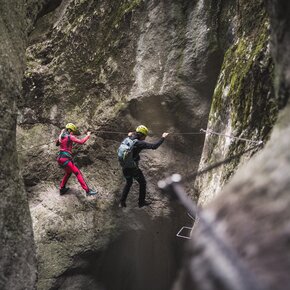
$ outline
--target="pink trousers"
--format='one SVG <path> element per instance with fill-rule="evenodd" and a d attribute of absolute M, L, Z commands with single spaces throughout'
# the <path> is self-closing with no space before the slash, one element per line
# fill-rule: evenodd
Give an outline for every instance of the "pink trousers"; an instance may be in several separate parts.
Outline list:
<path fill-rule="evenodd" d="M 61 182 L 60 187 L 60 188 L 64 188 L 66 184 L 72 173 L 74 173 L 76 176 L 78 180 L 78 181 L 84 190 L 87 192 L 89 191 L 89 188 L 84 180 L 84 179 L 81 172 L 77 166 L 70 160 L 67 158 L 58 158 L 57 160 L 59 164 L 59 165 L 63 166 L 63 164 L 67 161 L 69 161 L 64 168 L 66 174 L 64 176 Z"/>

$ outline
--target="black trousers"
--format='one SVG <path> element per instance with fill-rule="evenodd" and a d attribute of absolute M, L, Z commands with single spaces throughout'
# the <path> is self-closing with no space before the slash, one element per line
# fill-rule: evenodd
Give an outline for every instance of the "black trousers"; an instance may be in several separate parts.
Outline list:
<path fill-rule="evenodd" d="M 135 179 L 139 184 L 139 204 L 141 204 L 145 201 L 146 189 L 146 181 L 142 171 L 138 168 L 127 168 L 123 169 L 123 174 L 126 180 L 126 184 L 123 190 L 122 194 L 121 201 L 125 202 L 127 198 L 128 194 L 133 183 L 133 179 Z"/>

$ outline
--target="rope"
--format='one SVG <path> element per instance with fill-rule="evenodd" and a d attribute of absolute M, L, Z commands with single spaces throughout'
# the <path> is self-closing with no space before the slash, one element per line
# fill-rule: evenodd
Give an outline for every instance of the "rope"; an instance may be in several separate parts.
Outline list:
<path fill-rule="evenodd" d="M 201 129 L 200 131 L 206 134 L 212 134 L 222 136 L 228 137 L 232 139 L 240 140 L 242 141 L 249 142 L 257 144 L 261 144 L 264 142 L 262 141 L 256 141 L 244 138 L 238 137 L 233 136 L 220 133 L 216 132 L 212 130 L 208 129 L 207 130 Z"/>
<path fill-rule="evenodd" d="M 265 289 L 247 267 L 240 259 L 238 254 L 234 248 L 225 240 L 220 231 L 217 230 L 214 220 L 208 215 L 206 211 L 197 206 L 195 202 L 191 200 L 181 184 L 181 175 L 175 174 L 164 180 L 159 181 L 158 185 L 162 192 L 167 193 L 171 198 L 178 199 L 192 217 L 197 217 L 200 225 L 201 231 L 203 235 L 203 241 L 215 256 L 215 259 L 219 259 L 225 267 L 219 267 L 218 264 L 212 264 L 213 268 L 212 268 L 220 279 L 222 279 L 225 285 L 225 289 L 248 290 L 248 289 L 257 290 Z M 193 266 L 190 264 L 190 274 L 192 278 L 195 275 Z"/>
<path fill-rule="evenodd" d="M 168 134 L 172 135 L 203 135 L 203 133 L 197 132 L 175 132 L 171 133 Z"/>
<path fill-rule="evenodd" d="M 100 133 L 113 134 L 118 134 L 127 135 L 128 133 L 129 132 L 113 131 L 101 131 L 97 130 L 99 131 L 92 131 L 92 134 L 98 135 L 96 134 Z M 197 132 L 169 132 L 169 135 L 203 135 L 203 133 Z M 153 132 L 149 134 L 149 136 L 156 135 L 160 135 L 164 132 Z"/>
<path fill-rule="evenodd" d="M 129 133 L 127 132 L 113 131 L 103 131 L 99 130 L 97 131 L 93 131 L 87 130 L 89 131 L 93 134 L 97 135 L 99 133 L 114 134 L 119 134 L 126 135 Z"/>
<path fill-rule="evenodd" d="M 213 131 L 209 129 L 208 130 L 200 129 L 200 132 L 170 132 L 169 135 L 194 135 L 213 134 L 223 136 L 239 140 L 253 143 L 259 145 L 263 144 L 263 141 L 254 141 L 249 139 L 232 136 L 216 132 Z M 117 134 L 128 135 L 128 132 L 116 131 L 111 131 L 100 130 L 96 131 L 91 131 L 92 134 L 96 134 L 95 135 L 104 133 L 105 134 Z M 29 150 L 53 143 L 56 140 L 54 140 L 47 143 L 39 144 L 23 150 L 21 150 L 25 152 Z M 155 132 L 149 135 L 160 135 L 163 133 Z"/>
<path fill-rule="evenodd" d="M 164 192 L 170 195 L 174 199 L 178 199 L 192 217 L 198 218 L 202 232 L 206 240 L 203 240 L 213 252 L 214 249 L 218 255 L 214 258 L 221 260 L 228 265 L 227 269 L 231 271 L 225 271 L 224 268 L 216 267 L 214 269 L 219 277 L 221 277 L 226 285 L 227 289 L 247 290 L 248 289 L 259 290 L 264 289 L 256 278 L 240 260 L 238 255 L 234 248 L 232 247 L 224 240 L 219 231 L 217 231 L 213 220 L 208 216 L 204 210 L 197 206 L 197 205 L 188 195 L 181 184 L 181 176 L 177 174 L 172 175 L 172 176 L 158 182 L 158 187 Z M 227 163 L 236 158 L 261 146 L 263 142 L 256 142 L 259 143 L 250 148 L 230 157 L 215 163 L 199 171 L 197 171 L 183 179 L 185 182 L 210 171 L 222 165 Z M 194 270 L 192 266 L 190 266 L 190 273 L 191 277 L 194 277 Z"/>
<path fill-rule="evenodd" d="M 205 129 L 200 129 L 200 132 L 169 132 L 169 135 L 195 135 L 212 134 L 228 137 L 234 139 L 257 144 L 261 144 L 264 142 L 262 141 L 256 141 L 244 138 L 238 137 L 233 136 L 220 133 L 214 131 L 210 129 L 204 130 Z M 113 134 L 118 134 L 127 135 L 128 133 L 129 132 L 113 131 L 104 131 L 97 130 L 99 131 L 92 131 L 92 133 L 97 135 L 98 133 Z M 164 132 L 153 132 L 148 135 L 160 135 Z"/>
<path fill-rule="evenodd" d="M 228 163 L 232 161 L 233 159 L 238 158 L 245 154 L 246 153 L 251 151 L 263 145 L 261 144 L 263 143 L 259 143 L 235 155 L 233 155 L 227 158 L 210 165 L 205 168 L 195 172 L 187 176 L 184 180 L 185 181 L 190 181 L 198 176 L 202 175 L 220 166 Z"/>

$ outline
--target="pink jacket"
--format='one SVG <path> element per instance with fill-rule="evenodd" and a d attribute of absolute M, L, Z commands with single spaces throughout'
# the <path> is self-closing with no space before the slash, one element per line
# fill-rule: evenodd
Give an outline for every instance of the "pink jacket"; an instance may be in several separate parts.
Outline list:
<path fill-rule="evenodd" d="M 67 134 L 65 135 L 61 135 L 59 139 L 60 143 L 60 151 L 64 151 L 69 153 L 72 154 L 72 151 L 73 143 L 83 144 L 91 137 L 88 135 L 81 139 L 76 138 L 73 134 Z"/>

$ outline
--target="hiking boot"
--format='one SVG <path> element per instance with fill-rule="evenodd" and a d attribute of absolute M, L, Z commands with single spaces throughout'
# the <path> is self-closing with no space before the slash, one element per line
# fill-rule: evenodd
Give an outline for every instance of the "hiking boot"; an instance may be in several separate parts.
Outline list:
<path fill-rule="evenodd" d="M 142 201 L 144 202 L 139 202 L 138 206 L 139 204 L 139 208 L 143 208 L 142 207 L 150 205 L 152 202 L 146 201 Z"/>
<path fill-rule="evenodd" d="M 124 201 L 120 201 L 119 206 L 120 207 L 126 207 L 126 202 Z"/>
<path fill-rule="evenodd" d="M 60 195 L 64 195 L 70 188 L 62 187 L 64 188 L 61 188 L 59 192 L 60 192 Z"/>
<path fill-rule="evenodd" d="M 88 196 L 92 196 L 97 194 L 97 192 L 95 190 L 91 189 L 90 188 L 88 192 L 86 192 L 87 197 Z"/>

